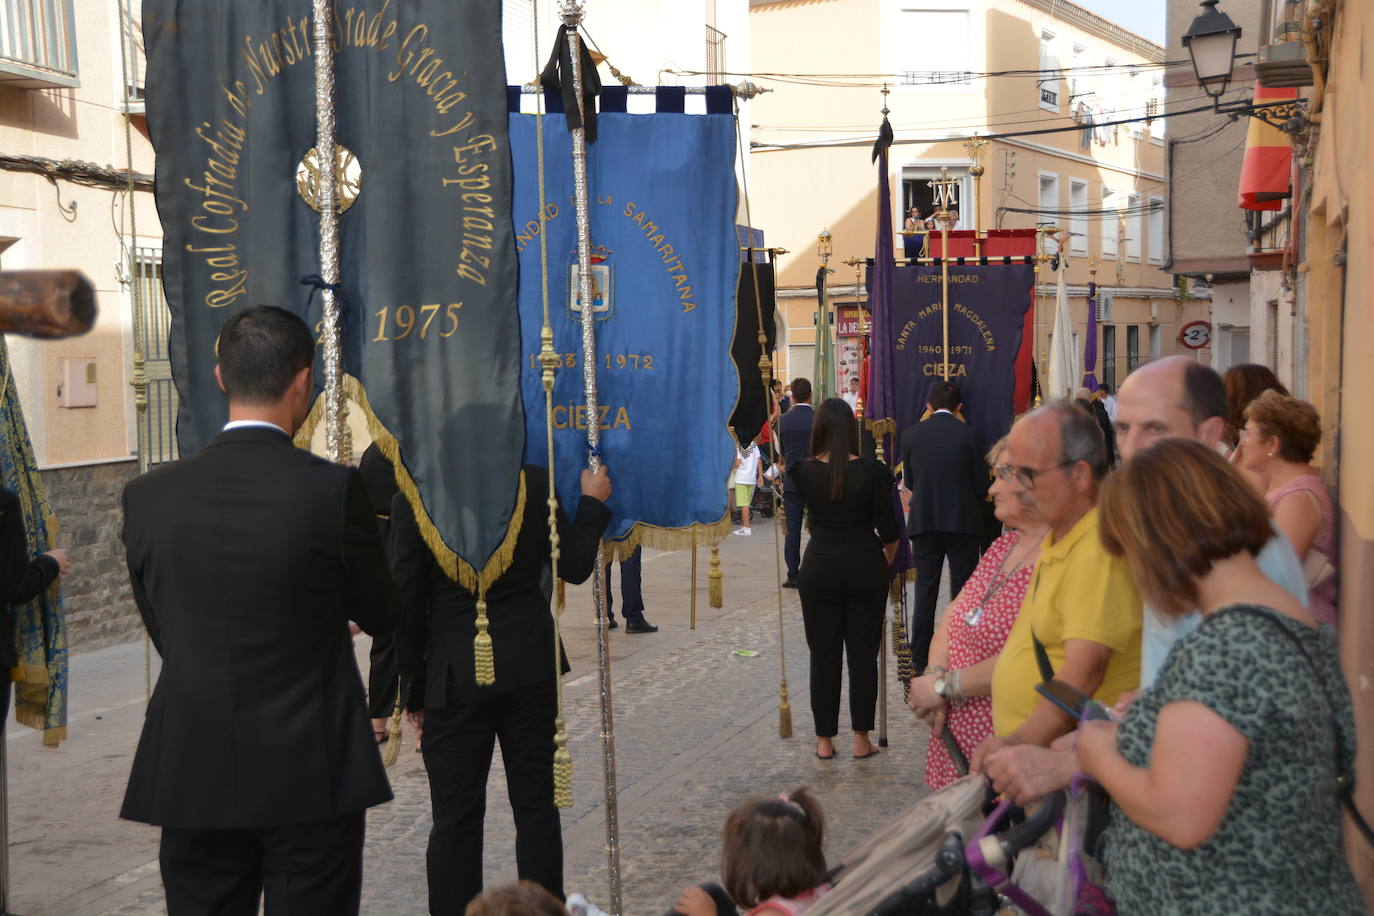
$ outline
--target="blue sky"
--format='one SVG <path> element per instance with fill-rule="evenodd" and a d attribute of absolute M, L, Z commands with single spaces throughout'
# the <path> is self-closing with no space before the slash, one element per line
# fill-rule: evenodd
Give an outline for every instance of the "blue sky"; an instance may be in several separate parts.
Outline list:
<path fill-rule="evenodd" d="M 1161 45 L 1165 45 L 1166 0 L 1076 0 L 1077 4 L 1117 24 Z"/>

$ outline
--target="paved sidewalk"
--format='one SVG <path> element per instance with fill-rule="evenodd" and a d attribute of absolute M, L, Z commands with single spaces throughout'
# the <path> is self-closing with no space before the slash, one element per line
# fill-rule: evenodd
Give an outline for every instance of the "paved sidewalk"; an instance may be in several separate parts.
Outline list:
<path fill-rule="evenodd" d="M 787 669 L 795 738 L 778 740 L 779 649 L 773 524 L 759 519 L 750 538 L 731 536 L 721 545 L 725 608 L 707 606 L 708 548 L 698 551 L 697 629 L 688 628 L 690 552 L 645 552 L 644 585 L 648 618 L 662 629 L 655 634 L 610 633 L 625 914 L 662 914 L 683 886 L 718 876 L 720 828 L 728 811 L 742 798 L 810 784 L 825 807 L 829 829 L 828 854 L 834 859 L 925 792 L 921 779 L 927 731 L 904 710 L 889 655 L 889 747 L 876 758 L 857 762 L 849 756 L 846 732 L 838 738 L 839 758 L 824 762 L 814 757 L 807 687 L 807 658 L 796 591 L 783 591 Z M 73 657 L 71 739 L 58 750 L 43 750 L 34 732 L 11 725 L 8 737 L 11 823 L 11 910 L 28 916 L 164 913 L 157 863 L 157 830 L 116 819 L 140 723 L 144 693 L 143 646 L 135 643 Z M 595 631 L 589 585 L 569 590 L 563 631 L 574 671 L 565 678 L 565 705 L 575 766 L 574 807 L 564 814 L 566 888 L 608 903 Z M 429 825 L 428 788 L 423 766 L 409 744 L 391 774 L 396 800 L 369 813 L 363 914 L 420 914 L 426 911 L 424 852 Z M 513 828 L 498 754 L 490 779 L 485 856 L 488 883 L 514 880 Z M 367 639 L 361 638 L 358 651 L 365 666 Z M 735 655 L 740 648 L 759 652 L 755 658 Z"/>

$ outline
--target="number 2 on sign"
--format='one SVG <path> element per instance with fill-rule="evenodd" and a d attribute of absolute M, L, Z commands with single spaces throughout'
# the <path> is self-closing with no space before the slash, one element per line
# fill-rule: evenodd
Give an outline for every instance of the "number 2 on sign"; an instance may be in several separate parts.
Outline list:
<path fill-rule="evenodd" d="M 448 338 L 458 330 L 458 311 L 462 306 L 462 301 L 442 306 L 438 304 L 421 305 L 418 309 L 409 305 L 398 306 L 393 310 L 389 307 L 384 307 L 373 313 L 378 320 L 378 332 L 372 342 L 394 341 L 404 339 L 415 332 L 418 323 L 420 339 L 426 339 L 436 318 L 442 308 L 444 316 L 443 329 L 436 331 L 438 337 Z"/>

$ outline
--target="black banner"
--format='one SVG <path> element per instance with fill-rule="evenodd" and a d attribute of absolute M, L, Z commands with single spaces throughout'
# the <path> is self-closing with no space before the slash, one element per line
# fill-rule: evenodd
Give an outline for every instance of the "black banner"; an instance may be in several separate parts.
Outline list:
<path fill-rule="evenodd" d="M 740 267 L 736 299 L 736 320 L 731 352 L 739 380 L 738 398 L 730 419 L 730 425 L 741 444 L 745 445 L 760 433 L 767 419 L 769 407 L 759 369 L 761 351 L 759 341 L 759 319 L 761 313 L 770 360 L 776 345 L 774 266 L 769 263 L 743 262 Z"/>
<path fill-rule="evenodd" d="M 340 246 L 344 362 L 350 396 L 364 405 L 373 437 L 397 465 L 399 481 L 445 571 L 472 586 L 499 573 L 516 508 L 524 431 L 520 394 L 516 256 L 510 220 L 511 184 L 499 3 L 482 0 L 343 0 L 331 5 L 341 205 Z M 157 157 L 156 196 L 164 230 L 164 283 L 172 314 L 171 361 L 180 397 L 178 440 L 183 455 L 199 450 L 221 427 L 227 409 L 213 377 L 215 336 L 229 315 L 254 304 L 291 307 L 318 330 L 323 303 L 299 282 L 319 270 L 319 216 L 315 209 L 320 164 L 309 156 L 316 141 L 315 61 L 310 0 L 145 0 L 142 13 L 148 61 L 147 112 Z"/>

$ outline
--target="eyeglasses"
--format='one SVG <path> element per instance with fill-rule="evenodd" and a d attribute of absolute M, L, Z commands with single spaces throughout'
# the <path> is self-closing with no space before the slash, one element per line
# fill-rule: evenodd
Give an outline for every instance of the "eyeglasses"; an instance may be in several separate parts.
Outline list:
<path fill-rule="evenodd" d="M 1005 463 L 994 468 L 994 472 L 1002 480 L 1009 483 L 1015 482 L 1027 490 L 1034 490 L 1035 480 L 1037 475 L 1070 467 L 1077 463 L 1076 461 L 1062 461 L 1056 464 L 1043 468 L 1016 467 Z"/>

